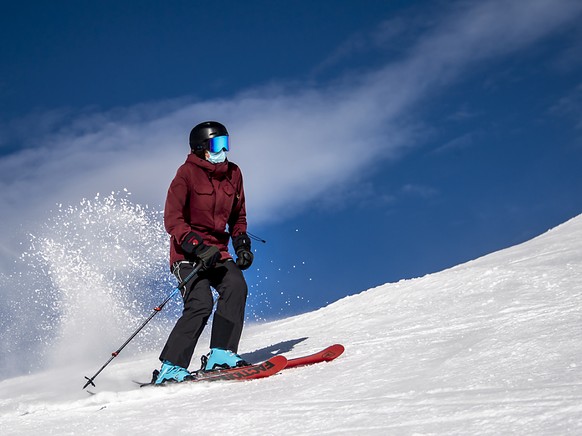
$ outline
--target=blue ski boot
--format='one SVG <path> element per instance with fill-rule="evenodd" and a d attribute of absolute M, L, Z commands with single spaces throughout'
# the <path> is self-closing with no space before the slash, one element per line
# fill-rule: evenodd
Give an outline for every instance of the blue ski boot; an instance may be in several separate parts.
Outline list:
<path fill-rule="evenodd" d="M 202 356 L 202 370 L 207 371 L 247 366 L 250 364 L 245 361 L 237 354 L 231 351 L 218 348 L 212 348 L 210 352 L 207 356 Z"/>
<path fill-rule="evenodd" d="M 155 379 L 155 384 L 162 384 L 168 382 L 180 382 L 194 378 L 185 368 L 175 365 L 170 362 L 166 360 L 167 361 L 163 361 L 162 366 L 160 370 Z"/>

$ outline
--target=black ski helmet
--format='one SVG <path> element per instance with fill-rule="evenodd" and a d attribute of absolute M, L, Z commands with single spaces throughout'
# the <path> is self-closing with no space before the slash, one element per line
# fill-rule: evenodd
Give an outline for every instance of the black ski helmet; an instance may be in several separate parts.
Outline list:
<path fill-rule="evenodd" d="M 213 137 L 222 136 L 228 136 L 228 131 L 224 125 L 215 121 L 207 121 L 197 125 L 190 131 L 189 142 L 192 152 L 201 152 L 207 148 L 207 141 Z"/>

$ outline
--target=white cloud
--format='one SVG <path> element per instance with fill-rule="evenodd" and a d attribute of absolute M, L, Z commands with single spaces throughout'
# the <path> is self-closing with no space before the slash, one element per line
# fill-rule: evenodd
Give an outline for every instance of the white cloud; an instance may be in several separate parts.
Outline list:
<path fill-rule="evenodd" d="M 71 202 L 103 192 L 129 188 L 137 201 L 161 207 L 169 182 L 188 152 L 187 137 L 191 126 L 204 119 L 217 119 L 225 122 L 232 134 L 231 159 L 241 165 L 245 177 L 250 217 L 256 223 L 283 217 L 306 206 L 330 190 L 346 184 L 376 161 L 397 156 L 411 146 L 413 114 L 414 105 L 436 94 L 475 63 L 505 55 L 527 47 L 540 38 L 559 30 L 580 16 L 582 3 L 568 0 L 558 1 L 531 0 L 527 2 L 515 1 L 462 2 L 453 7 L 416 41 L 405 56 L 371 73 L 353 77 L 319 88 L 301 88 L 297 86 L 272 86 L 251 90 L 226 99 L 195 102 L 185 100 L 154 103 L 101 113 L 93 112 L 81 115 L 55 132 L 29 138 L 32 147 L 0 159 L 0 202 L 3 206 L 0 218 L 8 223 L 41 218 L 53 204 Z M 55 112 L 51 112 L 43 122 L 48 126 L 54 125 Z M 22 133 L 28 130 L 19 124 Z"/>

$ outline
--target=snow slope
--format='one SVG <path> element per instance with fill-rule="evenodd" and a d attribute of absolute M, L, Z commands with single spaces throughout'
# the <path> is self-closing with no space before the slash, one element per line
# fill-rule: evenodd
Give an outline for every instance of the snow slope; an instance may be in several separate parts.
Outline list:
<path fill-rule="evenodd" d="M 137 389 L 131 379 L 145 380 L 157 363 L 156 354 L 145 354 L 131 360 L 121 356 L 96 379 L 95 396 L 81 390 L 84 375 L 92 375 L 102 361 L 90 367 L 68 367 L 30 376 L 5 380 L 0 383 L 0 427 L 2 434 L 127 434 L 488 434 L 582 434 L 582 215 L 531 241 L 426 277 L 387 284 L 343 299 L 314 312 L 263 325 L 252 325 L 245 331 L 241 348 L 250 352 L 243 357 L 259 360 L 278 350 L 291 357 L 307 353 L 336 342 L 344 343 L 347 352 L 334 362 L 289 370 L 265 380 L 183 385 L 157 389 Z"/>

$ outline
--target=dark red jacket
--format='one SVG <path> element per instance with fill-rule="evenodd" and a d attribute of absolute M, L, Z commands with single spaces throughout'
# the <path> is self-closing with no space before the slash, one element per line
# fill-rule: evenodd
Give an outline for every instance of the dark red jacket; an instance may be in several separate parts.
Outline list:
<path fill-rule="evenodd" d="M 204 238 L 204 244 L 217 246 L 221 251 L 222 259 L 232 258 L 228 252 L 228 244 L 230 236 L 234 237 L 246 232 L 247 227 L 245 201 L 242 174 L 238 166 L 228 161 L 218 164 L 213 164 L 190 153 L 183 165 L 179 167 L 175 177 L 171 183 L 167 195 L 164 212 L 164 222 L 167 232 L 171 235 L 170 250 L 170 265 L 179 260 L 184 260 L 185 256 L 180 245 L 189 232 L 194 231 Z"/>

